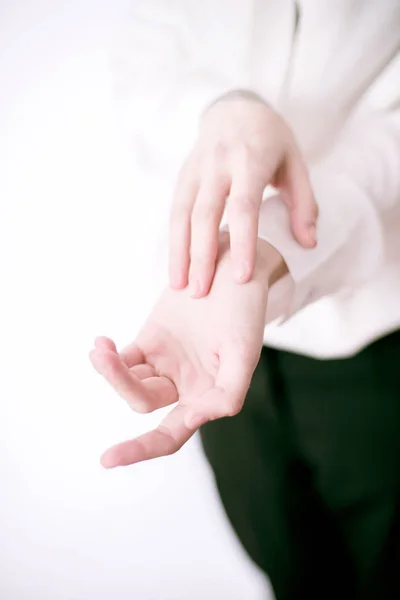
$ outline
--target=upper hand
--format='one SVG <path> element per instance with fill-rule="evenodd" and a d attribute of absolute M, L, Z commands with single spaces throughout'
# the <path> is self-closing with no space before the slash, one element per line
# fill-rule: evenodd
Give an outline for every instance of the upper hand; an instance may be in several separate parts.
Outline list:
<path fill-rule="evenodd" d="M 229 250 L 229 236 L 222 233 L 217 271 L 210 294 L 203 299 L 194 301 L 186 290 L 178 291 L 167 289 L 162 295 L 135 342 L 119 354 L 112 340 L 98 337 L 90 356 L 94 366 L 136 412 L 149 412 L 178 402 L 155 430 L 109 449 L 102 457 L 102 463 L 106 468 L 127 465 L 176 452 L 202 424 L 212 419 L 236 414 L 242 407 L 262 346 L 269 280 L 274 277 L 283 262 L 277 252 L 261 239 L 258 244 L 257 262 L 253 280 L 243 287 L 232 280 Z"/>
<path fill-rule="evenodd" d="M 291 227 L 295 238 L 303 247 L 312 247 L 316 244 L 315 229 L 317 207 L 310 184 L 307 170 L 290 129 L 281 117 L 260 99 L 250 94 L 237 93 L 229 95 L 216 102 L 204 115 L 201 122 L 198 141 L 182 169 L 178 180 L 171 217 L 170 240 L 170 286 L 176 289 L 185 288 L 190 278 L 190 292 L 195 297 L 202 297 L 208 293 L 214 275 L 218 249 L 218 230 L 227 199 L 233 269 L 238 282 L 246 282 L 251 279 L 255 263 L 259 211 L 264 189 L 269 183 L 278 188 L 290 211 Z"/>

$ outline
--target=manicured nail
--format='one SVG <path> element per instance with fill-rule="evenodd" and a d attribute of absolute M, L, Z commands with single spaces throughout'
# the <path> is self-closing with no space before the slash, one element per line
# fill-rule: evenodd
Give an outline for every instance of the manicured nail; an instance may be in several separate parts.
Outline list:
<path fill-rule="evenodd" d="M 238 266 L 235 271 L 235 275 L 238 282 L 242 282 L 247 278 L 249 269 L 248 270 L 248 265 L 247 263 L 243 261 Z"/>
<path fill-rule="evenodd" d="M 190 282 L 190 293 L 191 297 L 197 297 L 200 295 L 201 291 L 201 285 L 199 280 L 195 279 Z"/>

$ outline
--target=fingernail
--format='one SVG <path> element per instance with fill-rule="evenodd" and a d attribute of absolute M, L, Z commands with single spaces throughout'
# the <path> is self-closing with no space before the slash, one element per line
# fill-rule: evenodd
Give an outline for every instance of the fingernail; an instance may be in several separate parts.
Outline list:
<path fill-rule="evenodd" d="M 317 242 L 316 227 L 315 223 L 311 223 L 308 227 L 308 231 L 310 242 L 311 240 L 314 244 Z"/>
<path fill-rule="evenodd" d="M 197 297 L 200 295 L 201 291 L 201 286 L 200 281 L 196 279 L 190 282 L 190 293 L 191 297 Z"/>
<path fill-rule="evenodd" d="M 248 264 L 244 261 L 240 263 L 236 269 L 235 274 L 236 278 L 239 282 L 243 281 L 247 278 L 248 274 Z"/>

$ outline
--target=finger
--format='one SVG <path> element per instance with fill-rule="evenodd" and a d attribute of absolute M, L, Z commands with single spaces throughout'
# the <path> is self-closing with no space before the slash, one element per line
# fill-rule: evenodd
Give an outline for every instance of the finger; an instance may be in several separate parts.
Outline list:
<path fill-rule="evenodd" d="M 318 215 L 318 209 L 313 192 L 307 169 L 302 159 L 297 151 L 293 151 L 286 158 L 282 168 L 281 181 L 281 185 L 285 193 L 286 201 L 290 211 L 290 218 L 292 231 L 295 238 L 303 247 L 308 248 L 314 247 L 317 241 L 316 234 L 316 223 Z"/>
<path fill-rule="evenodd" d="M 209 170 L 212 172 L 205 173 L 192 214 L 191 227 L 190 262 L 190 290 L 192 297 L 199 298 L 208 294 L 214 274 L 219 244 L 218 232 L 229 190 L 229 179 L 225 173 Z"/>
<path fill-rule="evenodd" d="M 102 375 L 121 397 L 127 401 L 133 410 L 137 412 L 149 412 L 170 404 L 177 400 L 177 395 L 176 388 L 170 380 L 164 377 L 154 377 L 141 381 L 136 377 L 133 374 L 126 365 L 115 352 L 107 351 L 93 350 L 90 356 L 94 367 Z"/>
<path fill-rule="evenodd" d="M 190 224 L 192 212 L 199 186 L 198 179 L 196 173 L 196 167 L 193 159 L 184 166 L 179 177 L 175 192 L 170 221 L 170 235 L 169 274 L 170 284 L 173 289 L 181 289 L 187 286 L 190 261 Z"/>
<path fill-rule="evenodd" d="M 152 400 L 151 409 L 153 411 L 176 403 L 179 399 L 177 390 L 173 382 L 168 378 L 164 376 L 154 376 L 142 380 L 143 385 Z"/>
<path fill-rule="evenodd" d="M 172 454 L 179 450 L 190 438 L 194 432 L 185 425 L 185 415 L 187 408 L 183 406 L 177 406 L 166 417 L 157 428 L 138 437 L 132 440 L 121 443 L 107 450 L 101 458 L 102 465 L 106 468 L 113 468 L 119 466 L 125 466 L 151 459 Z"/>
<path fill-rule="evenodd" d="M 264 181 L 259 174 L 252 175 L 251 171 L 247 171 L 243 168 L 238 167 L 235 172 L 228 202 L 228 217 L 230 237 L 231 257 L 235 279 L 241 283 L 249 281 L 253 274 L 256 258 L 258 231 L 258 220 L 264 187 Z"/>
<path fill-rule="evenodd" d="M 111 339 L 104 336 L 100 336 L 95 339 L 94 346 L 99 349 L 110 350 L 116 352 L 117 350 L 115 343 Z"/>
<path fill-rule="evenodd" d="M 229 416 L 239 413 L 240 408 L 236 409 L 240 404 L 235 404 L 234 400 L 221 388 L 216 387 L 205 393 L 199 400 L 189 407 L 185 416 L 185 424 L 191 431 L 195 431 L 205 424 L 210 421 Z"/>
<path fill-rule="evenodd" d="M 145 362 L 144 356 L 138 345 L 134 342 L 120 352 L 119 355 L 122 361 L 129 367 Z M 104 336 L 100 336 L 95 339 L 95 348 L 101 350 L 107 350 L 118 353 L 115 343 L 111 339 Z"/>
<path fill-rule="evenodd" d="M 185 418 L 185 422 L 189 429 L 195 430 L 207 422 L 219 418 L 236 415 L 241 409 L 250 384 L 253 373 L 259 358 L 259 352 L 237 343 L 231 343 L 224 348 L 220 355 L 220 366 L 216 378 L 215 387 L 189 406 Z M 260 350 L 262 341 L 260 340 Z"/>
<path fill-rule="evenodd" d="M 145 359 L 142 351 L 135 341 L 128 346 L 123 349 L 119 354 L 122 361 L 130 368 L 136 365 L 140 364 L 145 363 Z"/>
<path fill-rule="evenodd" d="M 142 380 L 147 379 L 151 377 L 155 377 L 156 373 L 154 367 L 148 364 L 141 364 L 131 367 L 131 371 L 138 379 Z"/>

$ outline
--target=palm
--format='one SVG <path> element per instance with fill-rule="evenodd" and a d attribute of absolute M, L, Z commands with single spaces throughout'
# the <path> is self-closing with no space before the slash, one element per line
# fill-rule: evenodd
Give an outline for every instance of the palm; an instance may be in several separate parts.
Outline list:
<path fill-rule="evenodd" d="M 165 290 L 135 342 L 119 354 L 113 342 L 105 338 L 99 338 L 91 355 L 94 366 L 129 404 L 136 412 L 146 412 L 177 403 L 160 425 L 155 430 L 110 449 L 103 457 L 103 465 L 108 466 L 126 465 L 175 452 L 188 440 L 197 428 L 208 420 L 237 413 L 241 407 L 261 349 L 267 294 L 266 286 L 254 280 L 245 285 L 239 285 L 232 281 L 229 260 L 221 262 L 211 292 L 207 297 L 195 300 L 190 297 L 187 290 L 179 291 Z"/>

